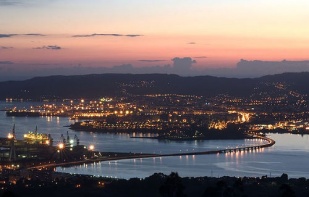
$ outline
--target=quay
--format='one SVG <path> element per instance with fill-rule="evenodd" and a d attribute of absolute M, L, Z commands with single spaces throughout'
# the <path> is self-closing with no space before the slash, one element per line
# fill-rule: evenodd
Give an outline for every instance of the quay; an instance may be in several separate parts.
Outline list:
<path fill-rule="evenodd" d="M 27 168 L 30 166 L 35 166 L 43 164 L 52 163 L 60 163 L 76 161 L 84 161 L 94 156 L 94 146 L 92 145 L 87 146 L 79 144 L 79 140 L 76 134 L 73 138 L 69 136 L 68 131 L 66 136 L 62 134 L 54 146 L 54 140 L 50 134 L 38 133 L 36 127 L 35 131 L 30 131 L 24 135 L 24 140 L 16 139 L 15 126 L 14 124 L 12 131 L 8 134 L 7 138 L 0 138 L 0 167 L 4 169 L 12 169 Z"/>

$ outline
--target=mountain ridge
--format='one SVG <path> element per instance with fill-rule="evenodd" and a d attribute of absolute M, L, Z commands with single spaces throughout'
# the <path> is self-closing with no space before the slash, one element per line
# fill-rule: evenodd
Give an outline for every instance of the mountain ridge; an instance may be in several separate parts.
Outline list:
<path fill-rule="evenodd" d="M 103 96 L 116 96 L 150 94 L 188 94 L 204 96 L 215 96 L 221 94 L 226 94 L 234 96 L 248 96 L 258 87 L 262 84 L 271 83 L 284 83 L 289 87 L 307 95 L 309 91 L 306 86 L 309 82 L 309 72 L 301 72 L 299 73 L 287 73 L 272 75 L 268 75 L 256 78 L 233 78 L 206 76 L 183 77 L 175 74 L 103 74 L 73 75 L 69 76 L 61 75 L 42 77 L 35 77 L 31 79 L 20 81 L 10 81 L 0 82 L 0 99 L 11 98 L 35 99 L 52 98 L 99 98 Z"/>

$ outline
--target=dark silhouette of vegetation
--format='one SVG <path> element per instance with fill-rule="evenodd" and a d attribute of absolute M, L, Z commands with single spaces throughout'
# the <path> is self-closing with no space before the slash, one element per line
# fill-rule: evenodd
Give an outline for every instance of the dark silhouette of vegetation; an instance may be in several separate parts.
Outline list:
<path fill-rule="evenodd" d="M 279 196 L 284 197 L 295 197 L 295 193 L 291 187 L 287 184 L 282 184 L 279 189 L 279 192 L 282 194 Z"/>
<path fill-rule="evenodd" d="M 222 180 L 219 180 L 216 184 L 215 186 L 208 186 L 205 190 L 203 194 L 204 197 L 228 197 L 243 196 L 243 184 L 241 180 L 242 179 L 236 179 L 233 185 L 228 185 L 226 181 Z"/>
<path fill-rule="evenodd" d="M 138 196 L 157 197 L 182 197 L 186 196 L 191 197 L 271 197 L 298 197 L 309 196 L 309 182 L 306 178 L 288 179 L 285 173 L 280 177 L 244 177 L 240 178 L 232 177 L 222 177 L 218 178 L 212 177 L 180 178 L 177 172 L 173 172 L 169 175 L 165 175 L 161 173 L 156 173 L 144 179 L 136 178 L 132 178 L 128 180 L 120 179 L 115 179 L 99 177 L 95 177 L 84 175 L 73 175 L 57 173 L 57 178 L 48 177 L 40 178 L 40 173 L 45 174 L 41 171 L 32 178 L 22 178 L 13 184 L 8 181 L 0 183 L 4 190 L 0 190 L 0 197 L 5 196 L 40 197 L 38 196 L 51 197 L 59 196 L 72 197 L 82 197 L 86 196 L 97 197 L 101 196 L 114 197 L 134 197 Z"/>
<path fill-rule="evenodd" d="M 9 190 L 5 190 L 1 196 L 2 197 L 17 197 L 17 196 L 14 192 Z"/>
<path fill-rule="evenodd" d="M 161 196 L 166 197 L 182 197 L 187 196 L 182 192 L 184 191 L 184 187 L 182 183 L 182 181 L 177 172 L 172 172 L 166 179 L 162 186 L 161 186 L 159 191 L 160 191 Z"/>

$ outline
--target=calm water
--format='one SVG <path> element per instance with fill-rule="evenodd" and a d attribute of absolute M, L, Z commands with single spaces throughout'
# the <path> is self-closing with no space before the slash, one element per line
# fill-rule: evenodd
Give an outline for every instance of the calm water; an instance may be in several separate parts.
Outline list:
<path fill-rule="evenodd" d="M 161 172 L 168 174 L 172 171 L 177 171 L 182 176 L 189 176 L 193 177 L 204 176 L 260 176 L 264 175 L 279 176 L 283 173 L 288 173 L 290 177 L 304 177 L 309 178 L 309 136 L 292 135 L 286 134 L 272 134 L 270 137 L 276 141 L 276 146 L 258 151 L 227 154 L 172 157 L 168 157 L 144 159 L 137 159 L 103 162 L 67 168 L 57 168 L 58 171 L 64 172 L 123 178 L 128 178 L 137 177 L 141 178 L 146 177 L 156 172 Z M 98 151 L 132 152 L 155 153 L 172 153 L 221 149 L 239 146 L 245 146 L 263 143 L 259 140 L 219 140 L 180 142 L 169 142 L 147 139 L 132 139 L 128 134 L 122 134 L 118 135 L 83 132 L 76 132 L 69 130 L 66 126 L 72 123 L 68 118 L 50 117 L 6 117 L 5 112 L 0 111 L 0 136 L 5 137 L 15 123 L 17 136 L 20 140 L 25 132 L 32 131 L 38 126 L 38 131 L 44 133 L 50 133 L 54 139 L 56 144 L 60 140 L 60 136 L 68 131 L 72 138 L 75 134 L 79 137 L 82 144 L 87 145 L 94 144 Z M 31 105 L 28 103 L 10 103 L 0 102 L 0 109 L 17 105 L 20 107 Z"/>

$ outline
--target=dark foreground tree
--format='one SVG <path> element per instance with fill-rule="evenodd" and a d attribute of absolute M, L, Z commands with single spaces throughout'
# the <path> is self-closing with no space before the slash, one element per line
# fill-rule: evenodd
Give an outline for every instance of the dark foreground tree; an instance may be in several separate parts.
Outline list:
<path fill-rule="evenodd" d="M 286 197 L 295 197 L 295 193 L 291 187 L 291 186 L 287 184 L 283 184 L 279 187 L 279 191 L 281 195 L 279 196 Z"/>
<path fill-rule="evenodd" d="M 182 197 L 187 196 L 182 192 L 184 191 L 184 187 L 182 183 L 181 179 L 178 174 L 177 172 L 173 172 L 168 176 L 167 176 L 165 181 L 161 187 L 160 187 L 159 191 L 161 196 L 166 197 Z"/>
<path fill-rule="evenodd" d="M 9 190 L 5 190 L 1 196 L 2 197 L 17 197 L 17 195 L 13 192 Z"/>

